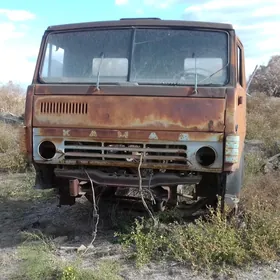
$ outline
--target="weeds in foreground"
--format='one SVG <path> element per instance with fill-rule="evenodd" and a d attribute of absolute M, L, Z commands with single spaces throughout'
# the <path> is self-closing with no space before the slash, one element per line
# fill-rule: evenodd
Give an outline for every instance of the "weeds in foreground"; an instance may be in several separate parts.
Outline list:
<path fill-rule="evenodd" d="M 241 267 L 256 261 L 266 262 L 273 259 L 277 259 L 280 248 L 280 220 L 278 215 L 273 215 L 269 212 L 265 212 L 259 213 L 258 204 L 254 210 L 247 213 L 243 220 L 243 227 L 237 219 L 227 220 L 221 213 L 211 210 L 206 222 L 200 218 L 193 223 L 185 224 L 172 223 L 165 229 L 146 226 L 146 221 L 136 221 L 129 234 L 118 234 L 124 247 L 135 247 L 134 255 L 137 267 L 140 267 L 154 260 L 174 260 L 186 264 L 190 264 L 193 268 L 200 269 L 208 269 L 219 270 L 228 268 L 234 266 Z"/>
<path fill-rule="evenodd" d="M 279 185 L 280 173 L 268 174 L 264 175 L 260 172 L 263 162 L 262 158 L 255 154 L 246 156 L 245 161 L 246 170 L 245 185 L 242 191 L 241 199 L 241 204 L 243 211 L 240 215 L 229 220 L 221 212 L 210 209 L 210 213 L 206 219 L 199 218 L 193 223 L 186 223 L 179 216 L 176 222 L 172 222 L 164 227 L 151 227 L 148 220 L 136 220 L 130 231 L 126 233 L 120 233 L 116 234 L 123 245 L 133 251 L 133 257 L 135 258 L 137 267 L 140 267 L 153 260 L 174 260 L 182 263 L 191 265 L 194 269 L 205 269 L 224 270 L 231 267 L 242 267 L 250 264 L 254 262 L 267 262 L 273 260 L 278 260 L 280 255 L 280 198 Z M 177 214 L 172 212 L 171 217 Z"/>
<path fill-rule="evenodd" d="M 106 279 L 118 280 L 123 279 L 118 275 L 119 271 L 119 267 L 118 263 L 111 261 L 101 261 L 96 269 L 87 269 L 82 267 L 81 261 L 78 257 L 73 261 L 69 262 L 59 257 L 56 251 L 56 247 L 50 238 L 45 237 L 42 233 L 24 233 L 26 240 L 19 250 L 19 254 L 21 261 L 20 269 L 12 279 L 15 280 L 21 279 L 22 280 L 50 280 L 54 279 L 59 280 L 80 280 L 84 279 L 101 280 L 108 280 Z"/>

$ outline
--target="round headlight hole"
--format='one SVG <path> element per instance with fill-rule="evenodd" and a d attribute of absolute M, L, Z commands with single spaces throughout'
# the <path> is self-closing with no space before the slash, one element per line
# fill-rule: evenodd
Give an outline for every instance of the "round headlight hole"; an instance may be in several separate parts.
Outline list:
<path fill-rule="evenodd" d="M 212 148 L 208 147 L 204 146 L 206 147 L 201 147 L 196 153 L 196 159 L 199 164 L 204 167 L 207 167 L 211 165 L 215 162 L 216 158 L 216 154 L 214 150 Z"/>
<path fill-rule="evenodd" d="M 49 160 L 53 158 L 55 156 L 56 152 L 56 148 L 54 144 L 50 141 L 43 141 L 39 146 L 39 155 L 44 159 Z"/>

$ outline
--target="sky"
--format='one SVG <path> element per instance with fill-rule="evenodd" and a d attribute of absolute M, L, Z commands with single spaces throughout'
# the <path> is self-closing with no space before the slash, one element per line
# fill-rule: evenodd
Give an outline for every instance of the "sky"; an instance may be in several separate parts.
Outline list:
<path fill-rule="evenodd" d="M 0 83 L 5 83 L 11 80 L 25 87 L 31 82 L 43 33 L 48 26 L 60 24 L 107 20 L 116 20 L 129 17 L 157 17 L 164 19 L 206 21 L 232 23 L 245 48 L 246 66 L 246 75 L 250 76 L 256 65 L 266 65 L 271 56 L 280 54 L 280 0 L 101 0 L 81 0 L 77 1 L 71 0 L 50 0 L 46 1 L 30 0 L 1 1 L 0 8 Z"/>

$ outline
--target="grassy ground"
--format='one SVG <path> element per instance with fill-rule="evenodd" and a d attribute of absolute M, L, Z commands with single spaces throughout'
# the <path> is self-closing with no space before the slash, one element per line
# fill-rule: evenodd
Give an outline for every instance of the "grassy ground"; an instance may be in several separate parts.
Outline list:
<path fill-rule="evenodd" d="M 108 280 L 106 279 L 118 280 L 122 279 L 118 274 L 120 270 L 119 264 L 115 261 L 99 261 L 96 269 L 82 268 L 82 262 L 78 254 L 73 261 L 64 260 L 56 253 L 57 247 L 53 240 L 44 236 L 45 235 L 38 233 L 36 234 L 27 232 L 23 234 L 26 238 L 24 243 L 19 247 L 19 257 L 21 260 L 21 264 L 18 271 L 10 278 L 13 280 L 30 280 L 28 279 L 37 280 L 45 279 L 65 280 L 81 280 L 85 279 L 100 280 Z"/>
<path fill-rule="evenodd" d="M 55 193 L 51 190 L 35 190 L 32 188 L 34 181 L 34 172 L 20 173 L 0 173 L 0 222 L 1 226 L 0 231 L 0 279 L 16 280 L 71 280 L 86 279 L 101 280 L 110 279 L 114 280 L 123 279 L 119 276 L 120 266 L 117 261 L 108 259 L 100 260 L 94 257 L 90 256 L 83 257 L 74 250 L 69 252 L 61 249 L 61 245 L 79 247 L 83 242 L 86 246 L 92 238 L 90 234 L 90 225 L 88 222 L 90 209 L 89 205 L 78 204 L 70 208 L 57 208 L 57 202 Z M 79 236 L 79 240 L 75 242 L 74 237 Z M 65 241 L 57 241 L 56 238 L 61 238 Z"/>

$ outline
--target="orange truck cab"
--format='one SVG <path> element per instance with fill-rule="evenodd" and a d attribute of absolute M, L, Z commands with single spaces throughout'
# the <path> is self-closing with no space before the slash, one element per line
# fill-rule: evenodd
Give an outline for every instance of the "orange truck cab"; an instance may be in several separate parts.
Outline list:
<path fill-rule="evenodd" d="M 244 142 L 246 131 L 246 85 L 243 47 L 231 24 L 148 19 L 123 19 L 115 21 L 94 22 L 49 26 L 43 36 L 33 79 L 27 90 L 25 117 L 25 134 L 26 152 L 36 171 L 35 187 L 40 189 L 55 188 L 59 191 L 61 205 L 72 205 L 81 194 L 92 197 L 91 183 L 96 189 L 95 193 L 107 196 L 115 195 L 118 189 L 138 188 L 140 179 L 143 188 L 150 188 L 160 209 L 165 202 L 175 205 L 179 185 L 194 185 L 191 195 L 195 204 L 201 198 L 211 204 L 219 194 L 228 205 L 237 206 L 243 178 Z"/>

